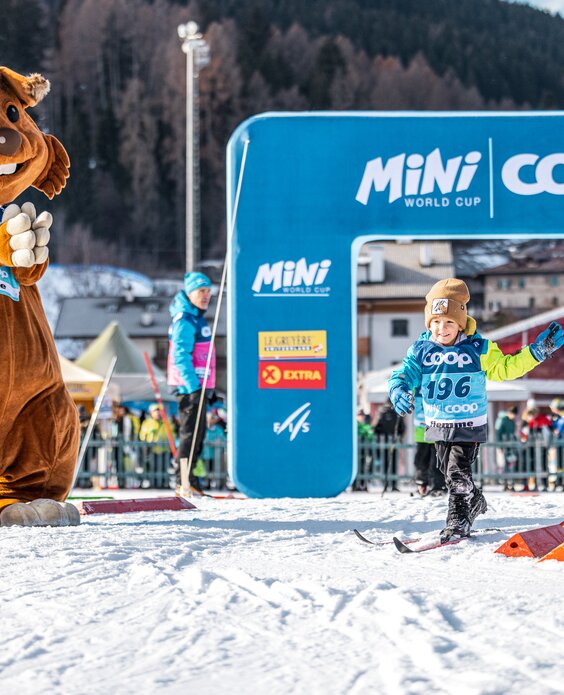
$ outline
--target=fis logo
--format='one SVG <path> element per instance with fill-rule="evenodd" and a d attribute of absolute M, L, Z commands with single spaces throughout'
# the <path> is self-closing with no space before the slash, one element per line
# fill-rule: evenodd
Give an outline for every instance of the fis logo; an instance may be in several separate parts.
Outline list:
<path fill-rule="evenodd" d="M 409 154 L 403 153 L 390 158 L 384 162 L 380 156 L 367 162 L 361 182 L 356 195 L 356 200 L 366 206 L 372 191 L 383 192 L 388 188 L 388 202 L 392 203 L 401 197 L 430 195 L 436 192 L 437 187 L 443 195 L 450 193 L 466 191 L 470 187 L 482 156 L 481 152 L 475 151 L 447 159 L 445 164 L 440 151 L 437 147 L 425 157 L 419 153 Z"/>
<path fill-rule="evenodd" d="M 252 285 L 252 289 L 255 296 L 271 296 L 275 294 L 287 296 L 309 294 L 323 296 L 329 296 L 330 288 L 324 284 L 331 265 L 331 260 L 326 259 L 308 264 L 305 258 L 301 258 L 297 262 L 282 260 L 271 264 L 267 263 L 260 265 Z"/>
<path fill-rule="evenodd" d="M 283 432 L 288 431 L 290 435 L 289 440 L 292 441 L 297 437 L 300 432 L 307 433 L 310 429 L 310 423 L 307 421 L 311 411 L 310 407 L 311 403 L 306 402 L 290 414 L 282 423 L 276 421 L 273 426 L 273 431 L 278 435 L 282 434 Z"/>

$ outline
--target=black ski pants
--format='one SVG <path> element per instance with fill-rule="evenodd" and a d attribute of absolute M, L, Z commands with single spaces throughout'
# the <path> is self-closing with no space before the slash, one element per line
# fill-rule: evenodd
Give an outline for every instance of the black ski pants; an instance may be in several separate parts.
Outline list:
<path fill-rule="evenodd" d="M 436 452 L 439 469 L 444 475 L 447 488 L 450 494 L 467 495 L 471 494 L 475 487 L 472 475 L 472 466 L 476 462 L 479 449 L 479 443 L 447 442 L 440 441 L 435 443 Z"/>
<path fill-rule="evenodd" d="M 432 489 L 439 490 L 445 488 L 445 481 L 442 472 L 438 469 L 437 464 L 436 450 L 433 444 L 422 442 L 417 442 L 416 447 L 414 460 L 415 474 L 415 481 L 417 485 L 428 486 Z"/>
<path fill-rule="evenodd" d="M 179 444 L 177 454 L 177 484 L 181 483 L 180 477 L 181 473 L 180 461 L 183 457 L 189 459 L 192 446 L 195 438 L 194 450 L 189 480 L 190 485 L 200 491 L 200 485 L 198 479 L 191 474 L 202 452 L 206 429 L 206 405 L 207 401 L 205 396 L 199 420 L 197 419 L 201 390 L 190 394 L 182 394 L 178 396 L 179 417 Z"/>

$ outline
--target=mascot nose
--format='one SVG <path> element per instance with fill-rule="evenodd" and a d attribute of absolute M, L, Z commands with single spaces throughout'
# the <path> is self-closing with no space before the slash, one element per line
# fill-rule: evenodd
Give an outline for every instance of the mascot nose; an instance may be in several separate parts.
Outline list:
<path fill-rule="evenodd" d="M 20 134 L 16 130 L 5 128 L 0 128 L 0 155 L 5 155 L 9 156 L 16 153 L 22 141 Z"/>

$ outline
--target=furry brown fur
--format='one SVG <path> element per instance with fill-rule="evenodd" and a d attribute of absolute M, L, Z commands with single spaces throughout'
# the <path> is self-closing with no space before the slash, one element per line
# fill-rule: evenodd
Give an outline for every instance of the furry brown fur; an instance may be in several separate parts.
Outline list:
<path fill-rule="evenodd" d="M 15 235 L 12 219 L 0 223 L 0 323 L 3 333 L 0 343 L 1 388 L 0 393 L 0 509 L 16 502 L 26 502 L 40 498 L 64 501 L 72 485 L 79 440 L 79 428 L 76 408 L 64 384 L 53 338 L 46 319 L 36 284 L 47 268 L 48 261 L 38 262 L 47 256 L 46 241 L 39 243 L 40 236 L 48 240 L 48 229 L 38 229 L 40 220 L 51 219 L 47 212 L 37 218 L 37 224 L 25 232 L 27 263 L 17 263 L 17 248 L 24 248 Z M 49 81 L 37 74 L 26 77 L 0 66 L 0 205 L 7 205 L 32 185 L 50 198 L 62 191 L 69 174 L 69 158 L 61 143 L 53 136 L 42 133 L 25 110 L 38 103 L 49 91 Z M 33 206 L 24 206 L 33 221 Z M 5 282 L 12 283 L 7 292 Z"/>

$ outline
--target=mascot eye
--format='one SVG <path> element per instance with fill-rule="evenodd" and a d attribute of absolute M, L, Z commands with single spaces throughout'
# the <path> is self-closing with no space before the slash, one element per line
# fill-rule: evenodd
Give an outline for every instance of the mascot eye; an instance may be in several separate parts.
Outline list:
<path fill-rule="evenodd" d="M 11 105 L 7 107 L 7 116 L 9 120 L 13 123 L 17 122 L 19 119 L 19 115 L 20 115 L 18 110 L 15 106 Z"/>

